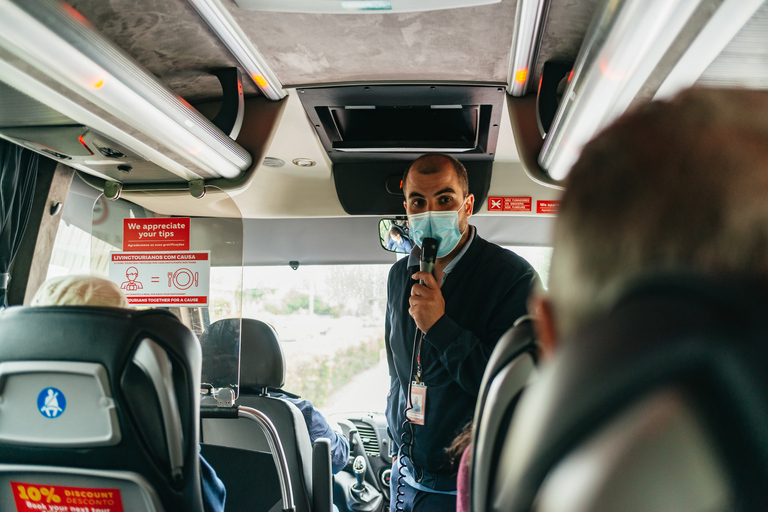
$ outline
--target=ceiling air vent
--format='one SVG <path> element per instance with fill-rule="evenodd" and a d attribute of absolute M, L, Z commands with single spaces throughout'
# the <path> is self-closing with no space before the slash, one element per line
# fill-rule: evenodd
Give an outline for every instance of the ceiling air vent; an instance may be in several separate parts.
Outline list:
<path fill-rule="evenodd" d="M 285 165 L 285 161 L 282 160 L 278 158 L 272 157 L 265 157 L 262 163 L 264 166 L 268 167 L 277 168 L 282 167 Z"/>

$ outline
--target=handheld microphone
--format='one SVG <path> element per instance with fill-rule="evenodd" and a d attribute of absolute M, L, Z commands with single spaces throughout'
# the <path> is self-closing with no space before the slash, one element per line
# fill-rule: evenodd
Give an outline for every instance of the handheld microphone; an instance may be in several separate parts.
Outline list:
<path fill-rule="evenodd" d="M 420 271 L 432 273 L 436 259 L 439 243 L 435 238 L 424 238 L 422 242 L 420 264 Z M 420 280 L 420 284 L 424 285 L 424 281 Z"/>

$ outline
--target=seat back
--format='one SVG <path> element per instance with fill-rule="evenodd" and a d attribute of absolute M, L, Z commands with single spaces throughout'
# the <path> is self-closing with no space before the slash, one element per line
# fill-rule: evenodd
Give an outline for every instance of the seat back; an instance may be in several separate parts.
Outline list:
<path fill-rule="evenodd" d="M 599 427 L 552 468 L 539 491 L 534 508 L 539 511 L 556 512 L 585 512 L 597 510 L 626 511 L 642 510 L 665 511 L 700 511 L 733 510 L 734 497 L 715 442 L 705 426 L 705 421 L 690 403 L 690 397 L 681 389 L 665 386 L 636 402 Z"/>
<path fill-rule="evenodd" d="M 542 372 L 539 379 L 523 396 L 509 432 L 503 442 L 488 510 L 522 511 L 533 510 L 761 510 L 768 499 L 768 443 L 764 428 L 768 417 L 768 378 L 765 369 L 768 358 L 768 291 L 761 282 L 735 279 L 725 282 L 689 276 L 661 276 L 637 285 L 609 312 L 564 341 L 555 361 Z"/>
<path fill-rule="evenodd" d="M 232 332 L 240 332 L 240 393 L 236 405 L 254 408 L 267 415 L 277 429 L 286 458 L 297 511 L 321 510 L 315 506 L 314 487 L 331 493 L 332 477 L 330 471 L 326 473 L 321 462 L 313 469 L 313 449 L 305 419 L 297 407 L 288 401 L 264 395 L 267 388 L 280 388 L 285 382 L 285 362 L 276 332 L 268 324 L 252 319 L 225 319 L 212 324 L 200 339 L 207 359 L 207 347 L 223 347 L 236 341 L 221 340 L 221 336 L 232 338 Z M 279 479 L 266 436 L 256 423 L 243 419 L 234 420 L 207 418 L 202 420 L 202 453 L 215 469 L 227 488 L 227 504 L 237 510 L 247 505 L 250 510 L 268 511 L 281 500 Z M 255 488 L 259 489 L 259 503 L 252 502 Z M 318 447 L 317 459 L 322 461 L 322 448 Z M 322 491 L 318 497 L 318 503 L 323 502 Z M 316 482 L 312 472 L 319 474 Z"/>
<path fill-rule="evenodd" d="M 15 307 L 0 311 L 0 492 L 0 510 L 27 510 L 28 504 L 91 507 L 96 509 L 161 511 L 202 510 L 199 469 L 197 413 L 199 406 L 200 347 L 195 336 L 170 313 L 159 311 L 136 311 L 108 308 L 63 306 L 30 308 Z"/>
<path fill-rule="evenodd" d="M 499 340 L 491 355 L 482 380 L 473 422 L 472 464 L 470 472 L 471 506 L 474 511 L 485 511 L 490 490 L 489 483 L 494 479 L 500 444 L 507 430 L 517 403 L 525 387 L 534 374 L 538 358 L 538 347 L 535 339 L 532 322 L 530 316 L 523 316 Z"/>

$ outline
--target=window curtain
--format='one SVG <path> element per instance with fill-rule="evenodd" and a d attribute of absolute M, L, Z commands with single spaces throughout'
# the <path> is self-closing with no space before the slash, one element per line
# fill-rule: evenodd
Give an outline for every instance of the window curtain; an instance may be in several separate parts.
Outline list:
<path fill-rule="evenodd" d="M 38 169 L 39 155 L 31 151 L 4 140 L 0 139 L 0 308 L 7 307 L 7 288 L 11 277 L 9 273 L 10 268 L 21 242 L 31 210 Z"/>

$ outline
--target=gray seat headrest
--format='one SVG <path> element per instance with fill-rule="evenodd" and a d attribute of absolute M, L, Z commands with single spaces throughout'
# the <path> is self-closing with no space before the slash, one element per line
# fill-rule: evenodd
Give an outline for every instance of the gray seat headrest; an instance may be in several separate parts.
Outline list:
<path fill-rule="evenodd" d="M 284 357 L 277 333 L 271 325 L 254 319 L 242 318 L 220 320 L 211 324 L 201 337 L 204 359 L 236 352 L 238 333 L 240 340 L 240 388 L 255 388 L 259 389 L 268 387 L 281 388 L 285 381 L 285 362 Z M 210 373 L 215 372 L 214 368 L 210 366 Z M 202 380 L 206 382 L 206 374 Z M 203 366 L 208 367 L 206 361 Z"/>

